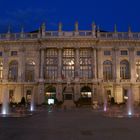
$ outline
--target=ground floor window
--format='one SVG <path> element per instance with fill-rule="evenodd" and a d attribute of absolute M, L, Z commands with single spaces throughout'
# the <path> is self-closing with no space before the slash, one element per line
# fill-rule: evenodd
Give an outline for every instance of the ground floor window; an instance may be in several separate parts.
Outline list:
<path fill-rule="evenodd" d="M 26 93 L 26 99 L 27 103 L 30 103 L 31 101 L 31 93 L 32 91 L 31 90 L 27 90 Z"/>

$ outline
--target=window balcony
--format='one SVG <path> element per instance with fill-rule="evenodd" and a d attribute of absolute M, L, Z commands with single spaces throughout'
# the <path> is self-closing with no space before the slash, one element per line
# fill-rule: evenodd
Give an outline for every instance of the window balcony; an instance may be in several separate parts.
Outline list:
<path fill-rule="evenodd" d="M 120 82 L 130 82 L 132 80 L 130 79 L 121 79 Z"/>

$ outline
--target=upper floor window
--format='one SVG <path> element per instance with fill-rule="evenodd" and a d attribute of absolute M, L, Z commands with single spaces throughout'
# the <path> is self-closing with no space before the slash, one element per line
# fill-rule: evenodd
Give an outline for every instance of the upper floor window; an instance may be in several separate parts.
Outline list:
<path fill-rule="evenodd" d="M 105 50 L 104 53 L 104 55 L 108 56 L 112 54 L 111 53 L 109 50 Z"/>
<path fill-rule="evenodd" d="M 8 77 L 9 81 L 11 81 L 16 82 L 18 78 L 18 62 L 15 60 L 11 61 L 9 64 L 9 68 Z"/>
<path fill-rule="evenodd" d="M 137 56 L 140 56 L 140 51 L 138 51 L 136 52 Z"/>
<path fill-rule="evenodd" d="M 129 62 L 126 60 L 122 60 L 120 63 L 120 77 L 123 79 L 130 79 L 130 71 Z"/>
<path fill-rule="evenodd" d="M 0 57 L 2 57 L 2 52 L 0 50 Z"/>
<path fill-rule="evenodd" d="M 17 51 L 11 51 L 11 56 L 17 56 L 18 52 L 17 54 Z"/>
<path fill-rule="evenodd" d="M 128 51 L 126 50 L 121 50 L 121 55 L 128 55 Z"/>

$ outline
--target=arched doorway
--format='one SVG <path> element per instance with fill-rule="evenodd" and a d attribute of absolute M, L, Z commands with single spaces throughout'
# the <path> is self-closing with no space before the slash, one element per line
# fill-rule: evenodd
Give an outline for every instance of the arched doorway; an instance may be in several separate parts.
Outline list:
<path fill-rule="evenodd" d="M 81 88 L 81 93 L 80 104 L 86 105 L 90 105 L 92 100 L 92 91 L 90 87 L 89 86 L 85 86 Z"/>
<path fill-rule="evenodd" d="M 51 104 L 55 104 L 56 102 L 56 88 L 53 86 L 48 86 L 47 88 L 46 86 L 45 93 L 45 103 L 51 105 Z"/>

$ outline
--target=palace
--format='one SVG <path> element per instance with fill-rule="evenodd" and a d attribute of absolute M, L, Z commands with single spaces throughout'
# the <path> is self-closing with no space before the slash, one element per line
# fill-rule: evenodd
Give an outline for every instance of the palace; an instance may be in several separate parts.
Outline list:
<path fill-rule="evenodd" d="M 10 30 L 5 34 L 0 34 L 0 103 L 3 103 L 3 95 L 6 94 L 10 102 L 20 103 L 22 97 L 25 97 L 26 101 L 29 102 L 34 98 L 35 103 L 39 105 L 43 103 L 52 103 L 56 100 L 65 104 L 73 104 L 76 102 L 80 101 L 84 104 L 89 103 L 89 104 L 95 101 L 101 104 L 106 100 L 109 101 L 112 99 L 118 104 L 126 102 L 127 98 L 127 93 L 130 89 L 135 104 L 140 104 L 140 32 L 132 32 L 130 28 L 129 28 L 128 32 L 118 32 L 116 26 L 115 27 L 113 32 L 104 32 L 97 28 L 96 27 L 95 23 L 92 23 L 92 29 L 88 31 L 79 30 L 78 22 L 76 22 L 74 31 L 63 31 L 61 22 L 58 26 L 58 31 L 48 31 L 44 22 L 37 32 L 25 33 L 23 28 L 20 33 L 11 33 Z"/>

